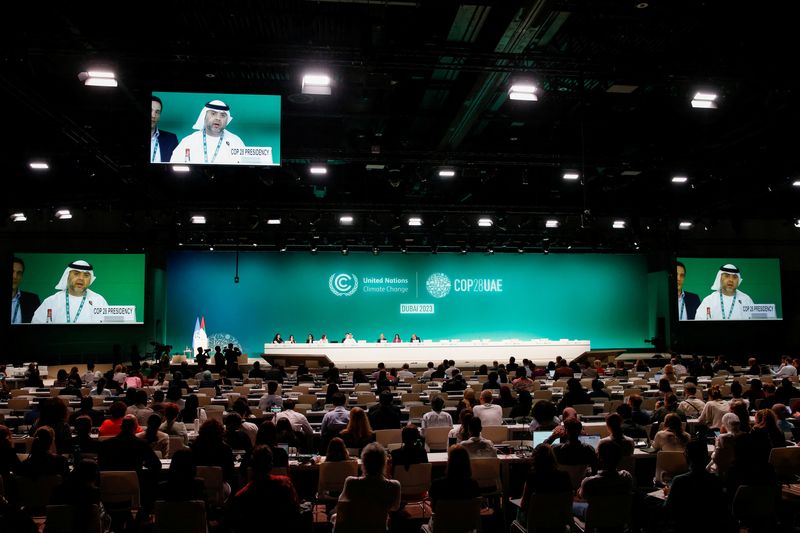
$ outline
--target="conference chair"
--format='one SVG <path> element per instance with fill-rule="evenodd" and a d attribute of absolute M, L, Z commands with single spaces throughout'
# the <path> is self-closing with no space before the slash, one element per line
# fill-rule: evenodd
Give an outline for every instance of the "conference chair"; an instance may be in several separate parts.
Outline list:
<path fill-rule="evenodd" d="M 482 495 L 496 512 L 495 514 L 499 513 L 503 526 L 503 531 L 506 531 L 505 522 L 505 513 L 503 489 L 500 474 L 500 462 L 499 458 L 491 457 L 485 458 L 474 458 L 470 460 L 472 474 L 472 478 L 476 481 L 480 489 Z"/>
<path fill-rule="evenodd" d="M 61 475 L 50 475 L 48 476 L 40 476 L 35 479 L 22 476 L 16 477 L 14 481 L 18 500 L 17 501 L 24 511 L 31 516 L 44 516 L 46 512 L 46 507 L 49 503 L 54 489 L 63 482 Z M 9 487 L 9 494 L 13 490 Z"/>
<path fill-rule="evenodd" d="M 586 510 L 585 520 L 574 517 L 574 527 L 582 533 L 586 533 L 598 531 L 623 531 L 632 522 L 632 514 L 633 494 L 624 496 L 614 495 L 605 495 L 592 498 L 587 500 L 588 506 Z"/>
<path fill-rule="evenodd" d="M 508 426 L 483 426 L 481 432 L 481 436 L 484 438 L 489 440 L 493 443 L 499 443 L 508 439 L 509 435 Z"/>
<path fill-rule="evenodd" d="M 563 531 L 569 525 L 573 523 L 573 513 L 572 506 L 574 494 L 571 490 L 567 492 L 538 493 L 531 494 L 526 511 L 526 526 L 517 520 L 512 521 L 511 528 L 512 533 L 516 531 L 522 533 L 541 531 Z"/>
<path fill-rule="evenodd" d="M 103 533 L 104 529 L 99 506 L 95 504 L 85 508 L 78 509 L 76 506 L 68 505 L 48 505 L 46 508 L 46 520 L 44 526 L 44 533 Z"/>
<path fill-rule="evenodd" d="M 177 435 L 170 435 L 168 445 L 168 457 L 172 457 L 176 451 L 186 449 L 186 447 L 183 436 Z"/>
<path fill-rule="evenodd" d="M 576 490 L 580 487 L 583 480 L 586 476 L 588 465 L 584 464 L 578 465 L 567 465 L 559 464 L 557 469 L 568 473 L 573 490 Z"/>
<path fill-rule="evenodd" d="M 409 393 L 405 393 L 401 394 L 401 400 L 403 404 L 406 404 L 406 402 L 415 401 L 417 402 L 420 401 L 420 393 L 415 392 L 411 392 Z"/>
<path fill-rule="evenodd" d="M 431 405 L 409 405 L 409 420 L 417 420 L 421 419 L 424 414 L 432 410 Z"/>
<path fill-rule="evenodd" d="M 155 504 L 155 520 L 153 529 L 153 533 L 204 533 L 208 531 L 206 518 L 205 505 L 203 501 L 191 501 L 173 502 L 157 501 Z"/>
<path fill-rule="evenodd" d="M 432 463 L 410 464 L 407 470 L 404 465 L 393 465 L 393 478 L 401 483 L 401 502 L 406 504 L 413 503 L 419 503 L 423 519 L 425 516 L 425 511 L 426 503 L 429 499 L 427 495 L 431 485 L 432 477 Z"/>
<path fill-rule="evenodd" d="M 209 398 L 214 398 L 216 395 L 216 389 L 211 387 L 203 387 L 198 389 L 198 394 L 203 394 L 207 396 Z"/>
<path fill-rule="evenodd" d="M 583 416 L 594 416 L 594 403 L 591 404 L 576 404 L 572 406 L 574 408 L 578 415 Z"/>
<path fill-rule="evenodd" d="M 777 531 L 777 524 L 776 519 L 780 497 L 780 491 L 775 486 L 756 486 L 740 485 L 736 492 L 731 505 L 733 516 L 739 523 L 740 527 L 752 533 Z"/>
<path fill-rule="evenodd" d="M 366 506 L 362 504 L 346 501 L 339 501 L 336 506 L 336 512 L 330 519 L 333 524 L 333 533 L 343 533 L 386 532 L 388 524 L 388 514 L 384 509 L 379 506 L 371 505 Z"/>
<path fill-rule="evenodd" d="M 140 488 L 138 476 L 135 471 L 100 471 L 100 498 L 106 510 L 112 518 L 112 526 L 116 529 L 131 525 L 131 518 L 135 521 L 141 507 L 140 500 Z"/>
<path fill-rule="evenodd" d="M 483 498 L 476 498 L 469 500 L 438 500 L 434 508 L 430 523 L 421 526 L 421 533 L 480 533 L 482 530 L 481 517 L 480 513 L 483 502 Z"/>
<path fill-rule="evenodd" d="M 347 461 L 325 462 L 320 463 L 319 467 L 318 484 L 315 498 L 316 502 L 321 502 L 333 505 L 335 504 L 343 488 L 346 478 L 352 476 L 357 476 L 359 466 L 357 460 L 345 460 Z"/>
<path fill-rule="evenodd" d="M 686 458 L 685 453 L 681 451 L 662 451 L 657 452 L 654 483 L 658 485 L 665 485 L 669 483 L 671 479 L 680 474 L 687 472 L 689 468 Z"/>
<path fill-rule="evenodd" d="M 549 390 L 535 390 L 533 393 L 533 398 L 543 400 L 552 401 L 553 395 L 553 391 Z"/>
<path fill-rule="evenodd" d="M 441 427 L 430 427 L 425 429 L 425 442 L 430 452 L 439 451 L 446 451 L 448 447 L 448 435 L 452 428 L 443 426 Z"/>
<path fill-rule="evenodd" d="M 197 466 L 197 477 L 203 479 L 206 496 L 209 506 L 220 507 L 224 505 L 226 496 L 225 493 L 225 486 L 222 467 L 216 466 Z"/>
<path fill-rule="evenodd" d="M 800 474 L 800 447 L 794 446 L 788 447 L 772 448 L 769 457 L 769 462 L 774 468 L 781 483 L 796 483 Z"/>
<path fill-rule="evenodd" d="M 402 444 L 402 429 L 383 429 L 381 430 L 377 430 L 374 432 L 376 441 L 386 448 L 387 448 L 391 445 L 398 444 Z"/>

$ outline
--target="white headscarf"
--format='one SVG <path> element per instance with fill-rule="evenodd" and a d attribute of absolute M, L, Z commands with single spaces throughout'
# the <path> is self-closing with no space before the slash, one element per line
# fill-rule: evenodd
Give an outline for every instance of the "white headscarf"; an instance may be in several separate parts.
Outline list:
<path fill-rule="evenodd" d="M 732 264 L 726 264 L 721 267 L 716 276 L 714 284 L 710 287 L 712 291 L 716 291 L 720 290 L 721 280 L 721 276 L 723 272 L 731 274 L 736 274 L 739 279 L 739 287 L 743 280 L 741 276 L 740 272 L 738 268 Z"/>
<path fill-rule="evenodd" d="M 196 122 L 192 127 L 195 130 L 202 130 L 205 126 L 205 117 L 208 110 L 222 111 L 226 113 L 228 118 L 226 129 L 234 119 L 230 113 L 230 108 L 222 100 L 213 100 L 205 104 L 205 105 L 201 110 Z"/>
<path fill-rule="evenodd" d="M 93 268 L 89 263 L 83 260 L 78 260 L 69 264 L 65 270 L 59 282 L 55 287 L 56 290 L 66 290 L 68 277 L 71 270 L 84 271 L 88 271 L 91 275 L 90 285 L 95 281 L 96 277 L 94 273 Z"/>

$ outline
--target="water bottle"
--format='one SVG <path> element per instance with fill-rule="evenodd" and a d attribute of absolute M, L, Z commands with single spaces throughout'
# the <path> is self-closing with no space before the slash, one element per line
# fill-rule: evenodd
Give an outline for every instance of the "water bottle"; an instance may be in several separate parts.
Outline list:
<path fill-rule="evenodd" d="M 199 418 L 195 418 L 194 423 L 194 429 L 195 433 L 198 433 L 199 431 L 200 425 Z"/>

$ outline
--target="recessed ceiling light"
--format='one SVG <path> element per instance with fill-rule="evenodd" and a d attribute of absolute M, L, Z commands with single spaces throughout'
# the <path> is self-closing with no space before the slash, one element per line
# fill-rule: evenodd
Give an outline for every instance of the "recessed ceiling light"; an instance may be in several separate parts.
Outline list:
<path fill-rule="evenodd" d="M 314 165 L 310 167 L 309 172 L 314 175 L 323 175 L 327 174 L 327 167 L 322 165 Z"/>
<path fill-rule="evenodd" d="M 331 80 L 329 76 L 324 74 L 307 74 L 303 76 L 301 88 L 301 94 L 324 95 L 331 95 Z"/>
<path fill-rule="evenodd" d="M 716 101 L 718 97 L 718 94 L 713 92 L 707 91 L 697 91 L 691 101 L 692 108 L 716 109 L 717 105 Z"/>
<path fill-rule="evenodd" d="M 800 228 L 800 218 L 799 218 L 795 220 L 794 227 L 799 228 Z"/>
<path fill-rule="evenodd" d="M 563 175 L 563 179 L 566 180 L 571 181 L 578 180 L 580 176 L 579 172 L 573 171 L 564 171 Z"/>
<path fill-rule="evenodd" d="M 715 101 L 718 96 L 716 93 L 698 91 L 693 98 L 694 100 L 707 101 Z"/>
<path fill-rule="evenodd" d="M 411 226 L 421 226 L 422 224 L 422 219 L 419 217 L 409 217 L 408 221 L 408 225 Z"/>
<path fill-rule="evenodd" d="M 537 87 L 531 84 L 513 84 L 509 90 L 509 99 L 513 100 L 532 101 L 538 101 L 538 96 L 536 95 Z"/>
<path fill-rule="evenodd" d="M 352 216 L 348 215 L 343 215 L 345 216 L 340 216 L 339 222 L 343 225 L 352 225 L 353 221 L 354 220 Z"/>
<path fill-rule="evenodd" d="M 191 216 L 190 220 L 192 224 L 205 224 L 206 222 L 206 217 L 202 215 L 195 215 Z"/>
<path fill-rule="evenodd" d="M 685 183 L 688 181 L 688 177 L 684 176 L 673 176 L 670 180 L 674 183 Z"/>
<path fill-rule="evenodd" d="M 679 228 L 682 229 L 686 230 L 690 229 L 693 225 L 693 223 L 689 221 L 681 221 L 679 224 Z"/>
<path fill-rule="evenodd" d="M 622 172 L 621 173 L 622 176 L 636 176 L 641 174 L 641 170 L 626 170 Z"/>
<path fill-rule="evenodd" d="M 455 175 L 455 170 L 451 169 L 440 169 L 438 173 L 439 177 L 454 177 Z"/>
<path fill-rule="evenodd" d="M 613 220 L 612 228 L 615 229 L 624 229 L 626 226 L 626 221 L 622 220 L 615 220 L 614 222 Z"/>
<path fill-rule="evenodd" d="M 381 170 L 385 169 L 386 165 L 384 164 L 367 164 L 365 168 L 367 169 L 365 170 Z"/>
<path fill-rule="evenodd" d="M 551 219 L 546 221 L 546 225 L 545 223 L 546 228 L 555 228 L 559 227 L 560 223 L 557 219 Z"/>
<path fill-rule="evenodd" d="M 606 92 L 614 94 L 629 94 L 635 91 L 638 87 L 637 85 L 619 84 L 614 84 L 608 88 Z"/>
<path fill-rule="evenodd" d="M 62 220 L 68 220 L 72 218 L 73 216 L 71 213 L 69 209 L 63 209 L 56 211 L 55 217 L 59 219 Z"/>
<path fill-rule="evenodd" d="M 172 170 L 175 172 L 179 172 L 183 173 L 188 172 L 190 171 L 190 167 L 186 165 L 172 165 Z"/>
<path fill-rule="evenodd" d="M 29 163 L 30 168 L 36 170 L 45 170 L 49 169 L 49 164 L 45 162 L 38 161 L 34 161 Z"/>
<path fill-rule="evenodd" d="M 795 187 L 800 187 L 800 180 L 796 180 L 791 184 Z"/>
<path fill-rule="evenodd" d="M 118 84 L 114 73 L 109 71 L 101 71 L 92 70 L 85 72 L 78 73 L 79 80 L 83 82 L 85 86 L 113 87 L 117 87 Z"/>
<path fill-rule="evenodd" d="M 493 224 L 493 220 L 490 218 L 486 217 L 482 217 L 478 219 L 478 226 L 481 227 L 491 227 Z"/>
<path fill-rule="evenodd" d="M 18 212 L 11 215 L 11 220 L 14 222 L 23 222 L 27 220 L 26 216 L 22 212 Z"/>
<path fill-rule="evenodd" d="M 267 224 L 270 225 L 280 225 L 281 223 L 281 219 L 279 218 L 271 218 L 267 220 Z"/>

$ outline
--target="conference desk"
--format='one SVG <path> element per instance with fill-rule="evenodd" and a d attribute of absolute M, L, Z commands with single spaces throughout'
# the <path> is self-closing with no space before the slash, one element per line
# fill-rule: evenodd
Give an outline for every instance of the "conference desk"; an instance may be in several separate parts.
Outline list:
<path fill-rule="evenodd" d="M 425 368 L 430 360 L 437 364 L 444 358 L 455 360 L 457 366 L 476 367 L 482 364 L 492 365 L 493 361 L 507 362 L 509 357 L 513 356 L 520 361 L 527 358 L 539 365 L 545 365 L 559 356 L 570 360 L 590 350 L 590 342 L 586 340 L 567 340 L 532 339 L 527 341 L 424 341 L 420 343 L 374 343 L 360 342 L 353 344 L 331 343 L 295 344 L 279 344 L 265 343 L 262 357 L 271 364 L 294 365 L 311 361 L 317 364 L 326 364 L 332 361 L 341 369 L 373 368 L 377 362 L 384 362 L 387 368 L 400 367 L 407 362 L 412 368 Z"/>

